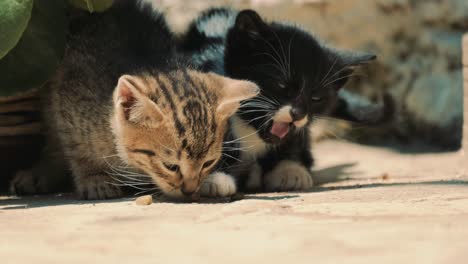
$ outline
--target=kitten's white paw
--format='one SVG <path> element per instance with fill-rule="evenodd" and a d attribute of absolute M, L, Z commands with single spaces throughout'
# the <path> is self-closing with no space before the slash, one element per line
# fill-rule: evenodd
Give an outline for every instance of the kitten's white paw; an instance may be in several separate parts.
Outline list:
<path fill-rule="evenodd" d="M 282 191 L 305 190 L 311 188 L 313 184 L 312 176 L 308 169 L 302 165 L 296 162 L 287 160 L 283 160 L 270 172 L 266 174 L 264 179 L 265 185 L 265 189 L 268 191 Z"/>
<path fill-rule="evenodd" d="M 80 181 L 76 183 L 77 192 L 78 196 L 82 199 L 89 200 L 96 200 L 118 198 L 123 195 L 121 188 L 113 183 L 114 182 L 109 176 L 105 175 L 91 175 L 93 176 L 88 176 Z"/>
<path fill-rule="evenodd" d="M 236 193 L 236 188 L 237 190 L 236 184 L 232 176 L 222 172 L 215 172 L 210 174 L 207 179 L 203 181 L 200 188 L 200 192 L 201 196 L 210 197 L 225 197 L 230 196 Z"/>
<path fill-rule="evenodd" d="M 32 170 L 21 170 L 23 171 L 18 171 L 13 178 L 10 183 L 9 190 L 11 194 L 21 195 L 36 194 L 39 192 L 37 182 L 38 184 L 38 180 L 32 172 Z"/>

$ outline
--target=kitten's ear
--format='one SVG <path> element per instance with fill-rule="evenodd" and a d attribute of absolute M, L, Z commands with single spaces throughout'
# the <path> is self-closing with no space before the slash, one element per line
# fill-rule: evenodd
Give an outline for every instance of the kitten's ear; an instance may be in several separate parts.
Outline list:
<path fill-rule="evenodd" d="M 144 92 L 146 89 L 144 81 L 139 77 L 128 75 L 124 75 L 119 78 L 118 83 L 113 96 L 115 110 L 120 119 L 132 123 L 145 126 L 152 127 L 156 126 L 163 120 L 164 116 L 158 106 L 151 100 L 147 96 Z"/>
<path fill-rule="evenodd" d="M 362 65 L 367 64 L 377 59 L 377 57 L 375 54 L 365 53 L 348 52 L 346 53 L 341 53 L 340 55 L 342 62 L 345 65 L 349 67 L 354 66 L 358 66 Z"/>
<path fill-rule="evenodd" d="M 260 90 L 258 86 L 252 82 L 248 81 L 231 79 L 232 78 L 222 77 L 223 85 L 221 90 L 221 94 L 218 102 L 217 113 L 224 116 L 231 116 L 237 111 L 240 106 L 240 102 L 247 99 L 254 97 L 259 94 Z"/>
<path fill-rule="evenodd" d="M 265 23 L 256 11 L 248 9 L 240 12 L 237 15 L 234 28 L 238 29 L 237 30 L 255 34 L 258 34 L 261 30 L 264 27 Z"/>

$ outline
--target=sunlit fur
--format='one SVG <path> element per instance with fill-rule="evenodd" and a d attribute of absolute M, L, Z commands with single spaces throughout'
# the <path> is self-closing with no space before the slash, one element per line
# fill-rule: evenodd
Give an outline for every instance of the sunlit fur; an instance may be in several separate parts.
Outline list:
<path fill-rule="evenodd" d="M 167 74 L 147 75 L 139 77 L 123 76 L 114 94 L 114 111 L 111 125 L 113 129 L 117 152 L 122 160 L 150 175 L 164 193 L 171 196 L 182 196 L 182 191 L 191 193 L 198 190 L 202 181 L 206 178 L 221 157 L 222 153 L 222 142 L 227 126 L 228 117 L 238 108 L 234 105 L 226 112 L 218 106 L 229 99 L 234 93 L 227 95 L 222 94 L 228 86 L 235 86 L 236 90 L 245 90 L 243 97 L 255 96 L 255 85 L 247 82 L 232 80 L 212 74 L 203 74 L 198 72 L 179 70 Z M 136 86 L 133 92 L 138 93 L 127 98 L 129 90 L 125 85 Z M 128 106 L 128 100 L 133 100 L 133 106 Z M 131 79 L 126 84 L 126 79 Z M 237 104 L 239 100 L 234 99 Z"/>
<path fill-rule="evenodd" d="M 228 125 L 228 119 L 238 108 L 241 101 L 255 96 L 259 91 L 256 85 L 247 81 L 239 81 L 214 74 L 198 72 L 185 58 L 176 52 L 173 36 L 166 25 L 164 18 L 149 5 L 131 0 L 118 0 L 108 12 L 91 14 L 75 10 L 72 16 L 64 60 L 54 77 L 50 81 L 44 94 L 44 117 L 49 144 L 49 150 L 39 166 L 48 162 L 63 160 L 67 171 L 71 172 L 78 196 L 84 199 L 104 199 L 122 196 L 122 186 L 131 186 L 143 191 L 164 193 L 171 196 L 189 195 L 199 189 L 202 181 L 216 165 L 222 154 L 222 141 Z M 48 174 L 32 175 L 41 181 Z M 66 177 L 62 170 L 61 178 Z"/>
<path fill-rule="evenodd" d="M 213 51 L 223 50 L 223 56 L 216 58 L 224 63 L 223 74 L 231 77 L 253 81 L 261 88 L 261 95 L 245 101 L 233 121 L 233 133 L 239 144 L 241 164 L 255 164 L 240 171 L 240 184 L 251 182 L 250 178 L 254 167 L 260 163 L 262 178 L 256 186 L 246 186 L 252 189 L 264 189 L 268 186 L 276 186 L 279 190 L 308 188 L 311 182 L 307 179 L 298 179 L 305 185 L 284 187 L 269 183 L 274 182 L 288 181 L 288 177 L 279 166 L 295 167 L 302 177 L 311 177 L 303 171 L 310 171 L 313 161 L 310 149 L 309 124 L 317 117 L 327 115 L 346 116 L 341 113 L 350 109 L 339 95 L 339 91 L 353 74 L 354 67 L 367 63 L 375 59 L 374 55 L 341 52 L 325 45 L 309 33 L 297 26 L 279 22 L 267 22 L 253 10 L 235 11 L 229 9 L 215 8 L 204 12 L 189 28 L 181 48 L 195 59 L 206 58 L 203 65 L 208 70 L 218 70 L 219 61 L 212 61 L 212 56 L 202 56 Z M 223 17 L 226 22 L 232 21 L 230 27 L 226 26 L 225 34 L 210 34 L 207 20 L 221 21 Z M 274 122 L 287 124 L 288 128 L 280 137 L 272 129 Z M 287 162 L 282 160 L 296 161 L 297 166 Z"/>

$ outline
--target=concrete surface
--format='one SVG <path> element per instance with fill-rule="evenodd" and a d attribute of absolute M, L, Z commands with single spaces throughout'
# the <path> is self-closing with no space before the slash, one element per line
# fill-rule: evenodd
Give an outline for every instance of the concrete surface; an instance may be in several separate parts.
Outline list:
<path fill-rule="evenodd" d="M 318 144 L 315 149 L 318 162 L 315 175 L 320 186 L 309 192 L 249 195 L 243 200 L 235 202 L 211 201 L 204 203 L 173 203 L 161 200 L 149 206 L 137 206 L 132 198 L 95 203 L 78 201 L 69 195 L 20 198 L 0 196 L 0 263 L 233 263 L 455 263 L 466 263 L 468 256 L 468 180 L 465 158 L 459 153 L 405 154 L 387 149 L 361 146 L 342 142 L 332 141 Z"/>

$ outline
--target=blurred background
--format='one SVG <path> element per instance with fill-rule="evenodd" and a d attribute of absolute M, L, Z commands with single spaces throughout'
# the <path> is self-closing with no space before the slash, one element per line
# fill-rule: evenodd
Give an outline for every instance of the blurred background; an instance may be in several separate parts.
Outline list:
<path fill-rule="evenodd" d="M 255 9 L 267 19 L 284 21 L 299 25 L 333 46 L 344 49 L 366 51 L 372 51 L 378 55 L 378 61 L 365 69 L 347 85 L 347 89 L 356 91 L 375 102 L 380 102 L 385 93 L 390 94 L 395 104 L 395 114 L 388 123 L 375 127 L 365 127 L 337 121 L 321 121 L 315 127 L 313 135 L 316 140 L 330 137 L 367 143 L 388 145 L 393 144 L 413 145 L 417 143 L 418 147 L 411 147 L 416 151 L 436 151 L 455 150 L 460 147 L 463 121 L 463 85 L 461 55 L 461 40 L 463 33 L 468 31 L 468 1 L 462 0 L 244 0 L 234 1 L 212 0 L 193 1 L 153 0 L 156 5 L 165 8 L 173 28 L 182 33 L 188 24 L 200 11 L 212 6 L 231 6 L 238 9 L 249 8 Z"/>
<path fill-rule="evenodd" d="M 379 104 L 385 94 L 390 95 L 394 104 L 394 116 L 384 124 L 373 127 L 352 124 L 337 120 L 321 121 L 312 128 L 315 141 L 331 138 L 396 148 L 402 151 L 421 152 L 457 151 L 461 145 L 463 114 L 463 83 L 461 57 L 461 35 L 468 30 L 468 1 L 464 0 L 230 0 L 199 0 L 195 1 L 173 0 L 149 0 L 164 11 L 174 31 L 182 33 L 199 12 L 214 6 L 228 6 L 238 9 L 251 8 L 256 10 L 268 20 L 279 20 L 296 24 L 311 32 L 329 44 L 338 48 L 351 50 L 370 51 L 378 54 L 378 61 L 364 69 L 345 88 L 356 92 Z M 22 1 L 6 1 L 0 4 L 0 86 L 0 161 L 2 174 L 9 176 L 16 168 L 28 166 L 39 154 L 42 140 L 40 126 L 37 88 L 44 84 L 60 61 L 65 40 L 67 1 L 51 0 L 24 0 L 22 5 L 8 6 L 8 3 Z M 112 1 L 96 1 L 95 11 L 105 10 Z M 83 0 L 69 0 L 76 6 L 87 7 Z M 0 177 L 0 184 L 4 181 L 9 177 Z"/>

